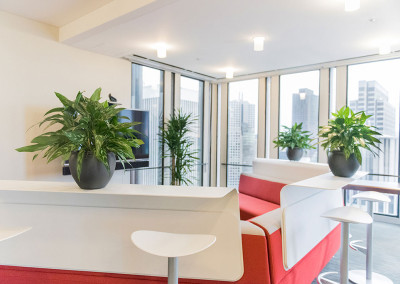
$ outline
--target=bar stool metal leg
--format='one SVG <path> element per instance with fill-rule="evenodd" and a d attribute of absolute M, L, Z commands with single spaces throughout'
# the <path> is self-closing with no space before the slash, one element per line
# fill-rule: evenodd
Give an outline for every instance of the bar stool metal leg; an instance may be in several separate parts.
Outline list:
<path fill-rule="evenodd" d="M 348 259 L 349 239 L 349 223 L 345 222 L 342 222 L 342 230 L 341 234 L 342 242 L 341 251 L 340 272 L 340 283 L 343 284 L 347 284 L 348 282 Z"/>
<path fill-rule="evenodd" d="M 366 270 L 353 270 L 349 272 L 349 278 L 352 283 L 362 284 L 366 283 L 371 284 L 377 284 L 375 283 L 384 284 L 393 284 L 393 282 L 387 277 L 378 273 L 373 272 L 373 234 L 373 223 L 367 224 L 367 234 L 366 241 L 367 245 L 366 252 Z M 372 218 L 373 214 L 373 202 L 387 202 L 390 200 L 380 193 L 374 192 L 363 192 L 353 196 L 353 198 L 358 199 L 365 200 L 367 205 L 367 212 Z"/>
<path fill-rule="evenodd" d="M 338 208 L 332 209 L 324 213 L 321 217 L 327 218 L 336 221 L 341 222 L 341 237 L 340 270 L 340 284 L 348 284 L 348 277 L 349 273 L 348 266 L 349 236 L 349 229 L 350 223 L 363 224 L 368 224 L 372 223 L 372 219 L 370 215 L 363 211 L 357 208 L 351 207 L 340 207 Z M 326 275 L 333 273 L 331 272 L 327 272 L 319 275 L 317 279 L 318 283 L 323 284 L 333 284 L 337 282 L 335 282 L 326 278 Z"/>
<path fill-rule="evenodd" d="M 168 284 L 178 284 L 178 258 L 176 257 L 168 257 Z"/>

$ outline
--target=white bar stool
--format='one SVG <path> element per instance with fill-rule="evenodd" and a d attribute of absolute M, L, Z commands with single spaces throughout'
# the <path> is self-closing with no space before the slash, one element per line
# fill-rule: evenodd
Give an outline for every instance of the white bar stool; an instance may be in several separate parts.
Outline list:
<path fill-rule="evenodd" d="M 178 284 L 178 257 L 191 255 L 202 251 L 214 244 L 216 240 L 216 236 L 212 235 L 194 234 L 180 234 L 152 231 L 140 230 L 142 231 L 136 231 L 132 233 L 131 238 L 132 242 L 140 249 L 148 253 L 159 256 L 168 257 L 168 284 Z"/>
<path fill-rule="evenodd" d="M 372 219 L 370 215 L 360 209 L 354 207 L 346 206 L 344 207 L 335 208 L 324 213 L 321 217 L 327 218 L 336 221 L 341 222 L 341 248 L 340 271 L 340 284 L 348 284 L 348 260 L 349 238 L 349 223 L 364 224 L 368 224 L 372 223 Z M 323 277 L 326 275 L 331 274 L 337 272 L 327 272 L 319 275 L 317 280 L 321 284 L 331 284 L 338 283 Z"/>
<path fill-rule="evenodd" d="M 367 283 L 370 284 L 378 283 L 383 284 L 394 284 L 391 280 L 385 276 L 378 273 L 372 272 L 372 263 L 373 247 L 372 243 L 373 231 L 373 227 L 372 223 L 367 225 L 367 237 L 366 260 L 366 270 L 351 270 L 349 273 L 349 277 L 350 281 L 359 284 Z M 385 195 L 381 193 L 373 191 L 364 191 L 359 193 L 352 196 L 352 199 L 362 200 L 367 202 L 367 211 L 372 218 L 373 214 L 373 202 L 390 202 L 390 199 Z"/>

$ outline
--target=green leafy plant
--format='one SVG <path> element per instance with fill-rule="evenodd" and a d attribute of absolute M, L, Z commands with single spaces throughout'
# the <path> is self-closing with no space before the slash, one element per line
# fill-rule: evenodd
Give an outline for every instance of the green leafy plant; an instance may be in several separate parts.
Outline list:
<path fill-rule="evenodd" d="M 59 126 L 59 130 L 46 132 L 36 137 L 31 141 L 32 145 L 15 149 L 20 152 L 35 152 L 40 151 L 44 152 L 43 156 L 49 163 L 60 156 L 67 161 L 72 151 L 78 151 L 78 160 L 77 169 L 78 177 L 80 177 L 83 159 L 88 153 L 92 154 L 109 169 L 107 153 L 112 152 L 124 163 L 128 162 L 127 159 L 134 159 L 134 155 L 132 151 L 132 147 L 138 147 L 143 144 L 143 141 L 135 137 L 136 130 L 132 129 L 132 126 L 138 124 L 137 122 L 119 122 L 117 116 L 124 108 L 117 108 L 116 105 L 109 105 L 107 101 L 100 102 L 101 87 L 94 91 L 90 98 L 84 96 L 80 91 L 73 102 L 64 96 L 58 93 L 54 93 L 64 106 L 51 109 L 45 115 L 44 120 L 39 123 L 39 128 L 47 123 L 46 129 L 53 125 Z M 38 156 L 38 153 L 34 155 L 33 160 Z M 123 117 L 125 120 L 130 118 Z"/>
<path fill-rule="evenodd" d="M 311 132 L 302 130 L 302 123 L 298 124 L 296 122 L 292 127 L 282 126 L 286 130 L 279 132 L 278 136 L 273 142 L 275 145 L 275 147 L 288 148 L 294 149 L 296 147 L 304 149 L 315 149 L 315 147 L 311 145 L 312 139 L 309 137 L 312 135 Z"/>
<path fill-rule="evenodd" d="M 163 127 L 160 127 L 160 141 L 165 148 L 165 153 L 163 157 L 171 159 L 171 166 L 169 167 L 171 172 L 171 185 L 192 184 L 192 181 L 186 176 L 191 170 L 198 157 L 196 157 L 197 151 L 190 150 L 193 142 L 188 134 L 191 132 L 191 126 L 194 122 L 190 114 L 183 114 L 180 110 L 176 113 L 172 113 L 168 121 L 163 124 Z"/>
<path fill-rule="evenodd" d="M 330 151 L 343 151 L 347 160 L 351 154 L 355 155 L 359 163 L 362 164 L 362 157 L 359 147 L 364 148 L 376 155 L 377 154 L 374 150 L 380 150 L 379 145 L 381 142 L 374 136 L 382 136 L 379 132 L 375 131 L 376 127 L 367 125 L 365 125 L 366 121 L 373 115 L 366 115 L 364 111 L 362 111 L 355 113 L 348 107 L 343 107 L 336 113 L 332 113 L 333 118 L 329 120 L 327 126 L 320 127 L 319 136 L 322 138 L 321 145 L 324 149 L 328 149 Z"/>

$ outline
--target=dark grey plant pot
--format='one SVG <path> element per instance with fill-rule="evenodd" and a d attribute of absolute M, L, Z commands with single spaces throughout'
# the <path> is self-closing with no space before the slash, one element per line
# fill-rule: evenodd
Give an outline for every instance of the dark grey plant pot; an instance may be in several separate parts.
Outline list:
<path fill-rule="evenodd" d="M 296 147 L 294 148 L 287 148 L 286 152 L 288 159 L 294 161 L 298 161 L 302 158 L 303 154 L 303 148 Z"/>
<path fill-rule="evenodd" d="M 78 179 L 77 170 L 77 162 L 78 152 L 72 152 L 69 161 L 69 165 L 71 173 L 75 181 L 81 189 L 98 189 L 102 188 L 106 186 L 110 180 L 115 170 L 116 162 L 116 158 L 114 153 L 108 153 L 108 162 L 110 167 L 110 171 L 108 171 L 104 164 L 97 159 L 92 153 L 87 153 L 83 159 L 81 174 L 80 179 Z"/>
<path fill-rule="evenodd" d="M 344 177 L 350 177 L 354 175 L 357 171 L 359 169 L 360 165 L 357 159 L 354 154 L 350 155 L 349 159 L 346 159 L 344 152 L 340 151 L 333 151 L 328 153 L 328 164 L 332 172 L 335 176 Z"/>

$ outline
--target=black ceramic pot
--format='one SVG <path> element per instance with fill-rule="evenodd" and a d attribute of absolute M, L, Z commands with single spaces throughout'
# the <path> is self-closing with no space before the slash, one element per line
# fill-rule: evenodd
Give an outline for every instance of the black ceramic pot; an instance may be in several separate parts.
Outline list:
<path fill-rule="evenodd" d="M 294 147 L 296 148 L 287 148 L 286 152 L 288 159 L 294 161 L 298 161 L 302 158 L 303 154 L 303 149 L 298 147 Z"/>
<path fill-rule="evenodd" d="M 77 168 L 77 164 L 78 152 L 72 152 L 69 159 L 69 163 L 70 171 L 75 181 L 81 189 L 98 189 L 102 188 L 106 186 L 110 180 L 115 170 L 116 158 L 114 153 L 108 153 L 108 162 L 110 167 L 110 171 L 108 171 L 104 164 L 97 159 L 92 153 L 88 152 L 83 159 L 80 179 L 78 179 Z"/>
<path fill-rule="evenodd" d="M 328 153 L 328 164 L 332 172 L 335 176 L 344 177 L 350 177 L 354 175 L 357 171 L 359 169 L 360 165 L 357 159 L 354 154 L 351 154 L 349 158 L 347 160 L 343 151 L 333 151 Z"/>

